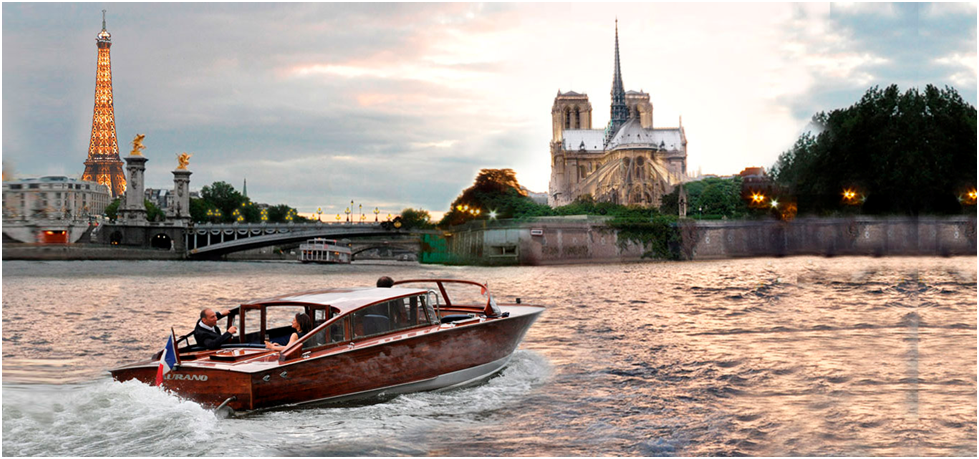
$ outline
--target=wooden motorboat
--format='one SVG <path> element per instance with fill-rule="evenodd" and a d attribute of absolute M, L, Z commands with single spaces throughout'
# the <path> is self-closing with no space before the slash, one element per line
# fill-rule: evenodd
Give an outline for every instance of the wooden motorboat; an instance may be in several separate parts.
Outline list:
<path fill-rule="evenodd" d="M 485 285 L 465 280 L 434 279 L 399 281 L 391 288 L 340 288 L 289 294 L 242 304 L 229 315 L 224 329 L 234 324 L 238 329 L 231 342 L 216 350 L 206 350 L 192 342 L 192 333 L 177 340 L 178 365 L 163 378 L 162 387 L 208 407 L 229 407 L 240 412 L 281 406 L 341 401 L 467 385 L 487 379 L 505 366 L 525 334 L 545 308 L 518 304 L 497 304 Z M 109 370 L 117 381 L 137 380 L 150 384 L 154 383 L 162 350 L 150 359 Z M 314 329 L 280 352 L 265 348 L 265 340 L 287 340 L 294 330 L 288 324 L 298 311 L 310 315 Z"/>

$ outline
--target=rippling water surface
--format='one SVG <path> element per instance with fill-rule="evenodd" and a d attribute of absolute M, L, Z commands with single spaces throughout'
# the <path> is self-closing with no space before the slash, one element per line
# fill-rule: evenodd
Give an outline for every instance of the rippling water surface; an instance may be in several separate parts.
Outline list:
<path fill-rule="evenodd" d="M 321 455 L 567 456 L 590 455 L 757 455 L 764 456 L 827 455 L 892 456 L 977 455 L 977 309 L 976 258 L 797 258 L 551 267 L 485 268 L 391 265 L 316 266 L 291 263 L 183 262 L 2 262 L 3 455 L 205 455 L 210 456 Z M 380 403 L 267 412 L 228 419 L 145 384 L 112 382 L 105 370 L 117 364 L 144 358 L 161 347 L 170 326 L 189 332 L 201 307 L 230 308 L 243 301 L 285 292 L 330 286 L 371 285 L 380 274 L 398 278 L 439 276 L 487 281 L 498 298 L 548 306 L 504 371 L 483 385 L 459 390 L 405 395 Z"/>

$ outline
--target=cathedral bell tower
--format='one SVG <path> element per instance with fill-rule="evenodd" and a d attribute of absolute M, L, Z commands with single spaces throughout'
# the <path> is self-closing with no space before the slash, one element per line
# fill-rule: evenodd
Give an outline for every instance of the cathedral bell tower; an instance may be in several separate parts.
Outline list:
<path fill-rule="evenodd" d="M 592 125 L 591 121 L 592 107 L 588 99 L 587 94 L 581 94 L 571 91 L 562 94 L 559 90 L 552 107 L 552 127 L 553 135 L 552 142 L 561 142 L 564 138 L 563 133 L 566 130 L 579 129 L 591 129 Z"/>

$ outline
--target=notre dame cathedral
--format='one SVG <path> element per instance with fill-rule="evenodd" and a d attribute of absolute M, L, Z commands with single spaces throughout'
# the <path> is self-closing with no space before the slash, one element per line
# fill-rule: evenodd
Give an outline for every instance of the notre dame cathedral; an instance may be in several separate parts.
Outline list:
<path fill-rule="evenodd" d="M 558 91 L 552 108 L 553 136 L 550 146 L 551 158 L 551 175 L 548 198 L 549 206 L 559 206 L 569 204 L 581 197 L 589 195 L 596 201 L 608 201 L 620 204 L 648 206 L 659 206 L 663 195 L 672 192 L 674 186 L 680 183 L 686 172 L 687 142 L 682 123 L 676 128 L 653 128 L 653 107 L 648 93 L 624 90 L 620 65 L 618 36 L 616 23 L 614 71 L 611 94 L 611 114 L 609 124 L 603 129 L 592 129 L 592 107 L 586 94 Z"/>

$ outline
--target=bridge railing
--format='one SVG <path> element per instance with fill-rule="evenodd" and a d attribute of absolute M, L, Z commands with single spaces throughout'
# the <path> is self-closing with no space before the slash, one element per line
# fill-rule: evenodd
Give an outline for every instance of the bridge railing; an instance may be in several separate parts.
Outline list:
<path fill-rule="evenodd" d="M 348 227 L 352 228 L 375 227 L 379 227 L 381 222 L 366 222 L 362 223 L 356 222 L 311 222 L 297 223 L 293 222 L 285 223 L 192 223 L 187 229 L 211 228 L 220 229 L 259 228 L 314 228 L 327 226 L 332 227 Z"/>

